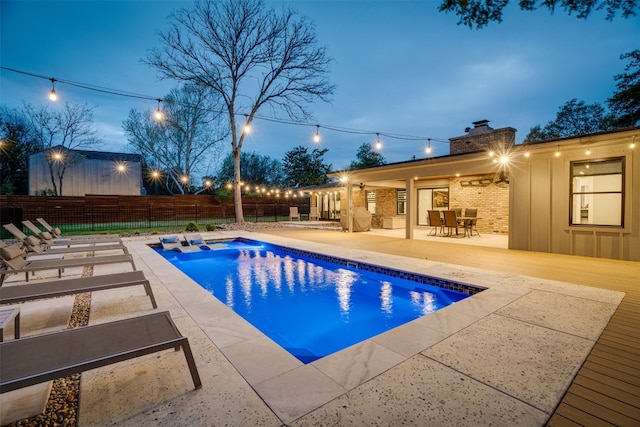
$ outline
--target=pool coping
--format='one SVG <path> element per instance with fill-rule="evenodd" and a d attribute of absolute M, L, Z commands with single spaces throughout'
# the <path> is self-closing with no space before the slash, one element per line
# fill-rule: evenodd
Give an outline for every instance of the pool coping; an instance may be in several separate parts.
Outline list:
<path fill-rule="evenodd" d="M 381 253 L 349 249 L 251 232 L 226 232 L 202 233 L 207 240 L 243 237 L 312 252 L 323 252 L 346 258 L 390 268 L 413 272 L 455 281 L 461 281 L 486 288 L 486 290 L 443 309 L 383 333 L 306 365 L 299 361 L 186 276 L 148 246 L 149 241 L 130 241 L 131 245 L 183 308 L 260 397 L 283 422 L 288 423 L 296 420 L 377 376 L 391 369 L 515 301 L 540 286 L 541 280 L 519 276 L 514 281 L 514 275 L 461 267 L 425 260 L 386 255 Z M 620 303 L 613 296 L 610 303 Z M 566 293 L 574 292 L 573 288 Z"/>

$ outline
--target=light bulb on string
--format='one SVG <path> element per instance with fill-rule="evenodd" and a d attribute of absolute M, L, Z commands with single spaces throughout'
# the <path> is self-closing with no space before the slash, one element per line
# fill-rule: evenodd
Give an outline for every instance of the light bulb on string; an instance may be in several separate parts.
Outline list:
<path fill-rule="evenodd" d="M 379 150 L 382 148 L 382 143 L 379 136 L 379 133 L 376 133 L 377 138 L 376 140 L 375 147 L 378 151 Z"/>
<path fill-rule="evenodd" d="M 164 119 L 164 115 L 161 109 L 160 108 L 160 104 L 162 101 L 161 99 L 157 99 L 158 104 L 157 109 L 154 114 L 154 117 L 156 121 L 160 122 Z"/>
<path fill-rule="evenodd" d="M 245 116 L 245 124 L 243 128 L 243 134 L 246 134 L 244 135 L 251 133 L 251 127 L 248 116 L 246 114 Z"/>
<path fill-rule="evenodd" d="M 430 144 L 430 137 L 428 140 L 428 144 L 426 148 L 425 149 L 426 154 L 431 154 L 432 152 L 432 148 Z"/>
<path fill-rule="evenodd" d="M 555 156 L 558 157 L 560 157 L 560 154 L 559 145 L 557 145 L 557 151 L 555 152 Z"/>
<path fill-rule="evenodd" d="M 313 140 L 315 143 L 319 143 L 321 140 L 321 138 L 319 134 L 319 125 L 316 125 L 316 132 L 314 136 L 313 135 Z"/>
<path fill-rule="evenodd" d="M 57 101 L 58 98 L 55 89 L 55 79 L 53 78 L 51 78 L 52 85 L 52 89 L 49 94 L 49 99 L 52 101 Z"/>
<path fill-rule="evenodd" d="M 591 154 L 591 151 L 589 145 L 587 145 L 587 147 L 586 154 L 589 155 Z"/>

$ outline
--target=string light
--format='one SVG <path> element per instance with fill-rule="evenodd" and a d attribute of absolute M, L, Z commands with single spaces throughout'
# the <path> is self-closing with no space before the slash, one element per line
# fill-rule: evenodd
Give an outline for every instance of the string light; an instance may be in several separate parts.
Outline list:
<path fill-rule="evenodd" d="M 160 104 L 162 101 L 161 99 L 157 99 L 158 104 L 157 109 L 154 114 L 154 117 L 156 121 L 160 122 L 164 119 L 164 115 L 160 108 Z"/>
<path fill-rule="evenodd" d="M 52 81 L 52 90 L 49 97 L 57 99 L 57 95 L 53 83 L 64 84 L 83 89 L 115 96 L 147 100 L 154 100 L 159 102 L 170 102 L 176 105 L 181 105 L 192 108 L 199 108 L 195 106 L 173 101 L 164 101 L 156 97 L 99 86 L 91 84 L 83 83 L 62 79 L 58 79 L 37 74 L 8 67 L 0 66 L 0 69 L 33 77 Z M 410 141 L 423 141 L 428 138 L 422 136 L 414 136 L 380 132 L 375 132 L 367 130 L 347 128 L 329 125 L 322 125 L 323 129 L 343 133 L 365 135 L 371 135 L 375 134 L 378 138 L 377 146 L 382 149 L 382 143 L 379 138 L 382 136 L 391 139 Z M 314 141 L 320 137 L 319 132 L 319 124 L 302 123 L 288 120 L 252 115 L 251 122 L 255 119 L 288 125 L 305 126 L 316 126 L 316 132 L 314 136 Z M 159 121 L 165 119 L 165 115 L 158 104 L 158 108 L 153 115 L 155 119 Z M 250 123 L 248 119 L 242 133 L 249 133 L 251 129 Z M 215 109 L 207 109 L 207 111 L 220 114 L 226 111 Z M 435 141 L 446 143 L 448 139 L 441 139 L 429 138 Z M 239 113 L 234 113 L 238 115 L 241 114 L 248 118 L 247 114 Z M 161 114 L 161 118 L 157 116 Z"/>
<path fill-rule="evenodd" d="M 591 153 L 591 151 L 589 145 L 587 145 L 586 155 L 590 155 Z"/>
<path fill-rule="evenodd" d="M 430 143 L 431 139 L 429 137 L 428 140 L 428 144 L 426 148 L 425 149 L 426 154 L 431 154 L 432 152 L 432 148 Z"/>
<path fill-rule="evenodd" d="M 247 115 L 245 115 L 245 124 L 243 130 L 243 134 L 246 134 L 244 135 L 251 133 L 251 128 L 249 120 Z"/>
<path fill-rule="evenodd" d="M 638 135 L 634 135 L 632 142 L 630 144 L 630 148 L 633 149 L 635 148 L 635 144 L 636 136 Z"/>
<path fill-rule="evenodd" d="M 51 77 L 52 89 L 49 94 L 49 99 L 52 101 L 57 101 L 58 98 L 55 89 L 55 79 Z"/>
<path fill-rule="evenodd" d="M 316 125 L 316 132 L 313 138 L 313 140 L 315 143 L 319 143 L 321 140 L 321 138 L 319 134 L 319 125 Z"/>
<path fill-rule="evenodd" d="M 555 156 L 558 157 L 560 156 L 559 144 L 558 146 L 557 144 L 557 151 L 555 152 Z"/>
<path fill-rule="evenodd" d="M 379 150 L 382 148 L 382 142 L 381 142 L 379 133 L 376 133 L 376 140 L 375 147 L 378 151 Z"/>

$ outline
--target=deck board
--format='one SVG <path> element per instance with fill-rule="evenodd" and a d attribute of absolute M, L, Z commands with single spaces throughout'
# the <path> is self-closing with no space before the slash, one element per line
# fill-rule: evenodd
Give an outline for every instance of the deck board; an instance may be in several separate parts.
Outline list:
<path fill-rule="evenodd" d="M 638 421 L 604 405 L 598 403 L 573 393 L 567 393 L 563 400 L 566 404 L 576 408 L 585 413 L 619 427 L 638 427 Z"/>

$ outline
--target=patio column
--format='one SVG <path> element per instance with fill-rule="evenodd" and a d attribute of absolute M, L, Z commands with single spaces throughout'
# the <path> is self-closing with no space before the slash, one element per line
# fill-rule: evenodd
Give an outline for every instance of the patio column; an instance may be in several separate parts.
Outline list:
<path fill-rule="evenodd" d="M 347 207 L 346 212 L 348 224 L 348 232 L 351 233 L 353 232 L 353 213 L 352 190 L 352 183 L 349 181 L 346 186 L 346 197 Z"/>
<path fill-rule="evenodd" d="M 406 178 L 406 205 L 405 209 L 406 215 L 406 225 L 405 229 L 406 233 L 406 239 L 413 239 L 414 230 L 414 226 L 417 222 L 417 207 L 414 207 L 414 200 L 417 200 L 417 196 L 415 186 L 415 182 L 413 178 Z"/>

